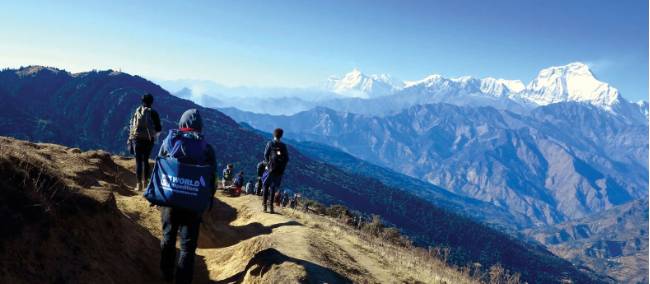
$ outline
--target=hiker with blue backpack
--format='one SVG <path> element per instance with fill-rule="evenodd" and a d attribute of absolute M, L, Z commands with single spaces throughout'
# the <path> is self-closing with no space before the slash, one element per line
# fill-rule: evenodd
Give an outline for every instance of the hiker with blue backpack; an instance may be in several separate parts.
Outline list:
<path fill-rule="evenodd" d="M 140 192 L 147 184 L 150 173 L 150 169 L 149 160 L 154 144 L 158 137 L 162 129 L 160 119 L 158 113 L 151 108 L 154 100 L 153 95 L 146 93 L 141 99 L 142 104 L 135 111 L 130 121 L 130 127 L 129 136 L 127 141 L 127 145 L 131 154 L 135 155 L 136 167 L 136 178 L 137 182 L 135 190 Z"/>
<path fill-rule="evenodd" d="M 286 145 L 280 141 L 283 135 L 283 130 L 280 128 L 276 128 L 273 132 L 273 140 L 267 143 L 264 153 L 264 160 L 266 164 L 266 171 L 262 179 L 263 183 L 263 211 L 267 213 L 267 206 L 270 213 L 274 213 L 274 199 L 276 190 L 279 189 L 283 175 L 289 160 L 289 157 Z"/>
<path fill-rule="evenodd" d="M 216 162 L 215 153 L 211 145 L 206 142 L 202 134 L 202 119 L 197 109 L 191 109 L 182 114 L 178 129 L 171 130 L 163 142 L 154 169 L 151 181 L 144 196 L 153 204 L 161 206 L 162 233 L 160 266 L 164 280 L 170 282 L 175 279 L 175 283 L 191 283 L 193 274 L 195 254 L 198 239 L 202 213 L 211 206 L 215 188 L 215 180 Z M 180 234 L 180 253 L 176 262 L 176 236 Z"/>

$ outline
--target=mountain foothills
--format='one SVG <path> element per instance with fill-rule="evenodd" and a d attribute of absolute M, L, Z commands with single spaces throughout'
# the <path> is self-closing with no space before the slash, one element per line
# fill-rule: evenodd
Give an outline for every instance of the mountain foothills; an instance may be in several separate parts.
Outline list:
<path fill-rule="evenodd" d="M 127 132 L 126 125 L 142 94 L 147 91 L 155 94 L 155 107 L 159 113 L 165 129 L 176 127 L 176 121 L 185 109 L 196 108 L 203 114 L 205 138 L 215 146 L 219 163 L 233 162 L 237 168 L 253 172 L 265 142 L 265 138 L 257 132 L 246 129 L 219 111 L 201 107 L 189 101 L 174 97 L 158 86 L 140 77 L 112 71 L 97 71 L 73 74 L 58 69 L 33 66 L 14 70 L 3 70 L 0 74 L 0 98 L 3 102 L 0 112 L 0 134 L 33 141 L 51 142 L 84 149 L 101 149 L 117 153 L 124 152 Z M 498 262 L 512 272 L 519 272 L 524 281 L 542 283 L 560 282 L 570 279 L 579 284 L 606 281 L 588 270 L 579 270 L 568 262 L 550 253 L 541 245 L 523 242 L 448 209 L 439 207 L 415 195 L 374 178 L 341 169 L 303 154 L 291 146 L 292 162 L 287 170 L 286 187 L 302 192 L 306 196 L 329 205 L 337 203 L 368 214 L 379 214 L 387 222 L 399 227 L 419 244 L 450 248 L 449 263 L 461 266 L 478 263 L 487 268 Z M 15 208 L 6 203 L 0 212 L 14 216 Z M 454 197 L 453 202 L 457 204 L 468 198 Z M 64 198 L 61 202 L 76 202 Z M 14 194 L 3 189 L 3 194 Z"/>
<path fill-rule="evenodd" d="M 532 229 L 525 231 L 528 235 L 546 245 L 556 254 L 570 260 L 576 264 L 588 266 L 598 271 L 602 271 L 624 283 L 648 283 L 648 199 L 627 203 L 584 218 L 565 222 L 560 224 Z"/>

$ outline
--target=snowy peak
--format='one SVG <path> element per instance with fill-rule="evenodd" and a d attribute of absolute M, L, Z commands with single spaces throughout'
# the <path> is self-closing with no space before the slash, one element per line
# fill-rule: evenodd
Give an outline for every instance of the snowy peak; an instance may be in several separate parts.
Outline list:
<path fill-rule="evenodd" d="M 525 86 L 523 82 L 519 80 L 514 80 L 498 79 L 491 77 L 487 77 L 481 80 L 481 84 L 480 88 L 481 92 L 499 97 L 507 96 L 512 93 L 519 93 L 525 90 Z"/>
<path fill-rule="evenodd" d="M 414 100 L 418 103 L 433 103 L 443 101 L 447 103 L 463 105 L 467 104 L 501 106 L 508 108 L 519 106 L 526 108 L 564 102 L 577 102 L 590 104 L 613 113 L 625 112 L 623 108 L 630 108 L 628 102 L 623 99 L 617 89 L 604 82 L 599 81 L 594 75 L 587 64 L 576 62 L 561 66 L 555 66 L 543 69 L 538 74 L 531 82 L 526 85 L 521 81 L 487 77 L 480 79 L 469 76 L 451 78 L 436 74 L 430 75 L 420 80 L 397 82 L 388 75 L 366 75 L 356 68 L 340 78 L 332 77 L 328 80 L 327 89 L 342 96 L 368 99 L 392 94 L 396 97 L 409 96 L 413 97 L 420 96 Z"/>
<path fill-rule="evenodd" d="M 618 90 L 612 87 L 608 84 L 597 80 L 587 65 L 583 63 L 576 62 L 563 66 L 552 67 L 541 70 L 538 75 L 532 82 L 528 84 L 526 94 L 523 98 L 540 105 L 545 105 L 553 103 L 570 101 L 591 103 L 609 110 L 621 100 Z"/>
<path fill-rule="evenodd" d="M 388 95 L 402 88 L 402 83 L 395 80 L 388 74 L 377 74 L 367 75 L 363 73 L 358 69 L 356 68 L 346 74 L 341 78 L 331 76 L 328 80 L 326 88 L 335 93 L 344 96 L 362 98 L 371 98 Z"/>

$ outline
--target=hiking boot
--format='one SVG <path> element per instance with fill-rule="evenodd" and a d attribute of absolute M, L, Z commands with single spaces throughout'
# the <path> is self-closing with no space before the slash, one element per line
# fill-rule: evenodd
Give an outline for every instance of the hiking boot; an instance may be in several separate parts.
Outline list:
<path fill-rule="evenodd" d="M 275 213 L 273 208 L 271 205 L 269 213 L 272 214 L 274 214 Z"/>
<path fill-rule="evenodd" d="M 136 186 L 135 191 L 142 191 L 143 189 L 143 185 L 141 181 L 138 181 Z"/>
<path fill-rule="evenodd" d="M 263 206 L 263 212 L 266 213 L 267 211 L 267 206 Z"/>

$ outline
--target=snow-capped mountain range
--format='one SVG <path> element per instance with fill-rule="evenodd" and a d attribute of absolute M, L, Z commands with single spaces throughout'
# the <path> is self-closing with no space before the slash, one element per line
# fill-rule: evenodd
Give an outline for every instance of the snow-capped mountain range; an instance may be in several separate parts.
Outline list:
<path fill-rule="evenodd" d="M 453 78 L 446 78 L 438 74 L 428 76 L 421 80 L 399 82 L 394 80 L 388 75 L 366 75 L 357 69 L 347 74 L 340 79 L 330 78 L 327 85 L 330 91 L 343 96 L 369 99 L 381 96 L 396 95 L 403 93 L 411 93 L 415 90 L 429 96 L 454 96 L 458 99 L 467 99 L 466 94 L 474 97 L 482 95 L 497 98 L 506 98 L 521 104 L 530 104 L 534 106 L 539 106 L 562 102 L 577 102 L 588 103 L 613 112 L 616 105 L 620 103 L 622 99 L 618 90 L 608 84 L 597 79 L 585 63 L 575 62 L 567 65 L 550 67 L 540 71 L 535 79 L 526 85 L 520 80 L 499 79 L 490 77 L 480 79 L 468 76 Z M 444 102 L 450 102 L 453 98 L 444 98 Z"/>
<path fill-rule="evenodd" d="M 373 98 L 378 97 L 396 92 L 404 87 L 404 83 L 394 79 L 389 74 L 379 74 L 365 75 L 360 70 L 355 68 L 350 72 L 346 74 L 341 78 L 334 76 L 330 76 L 325 85 L 325 89 L 345 97 L 366 98 Z"/>

